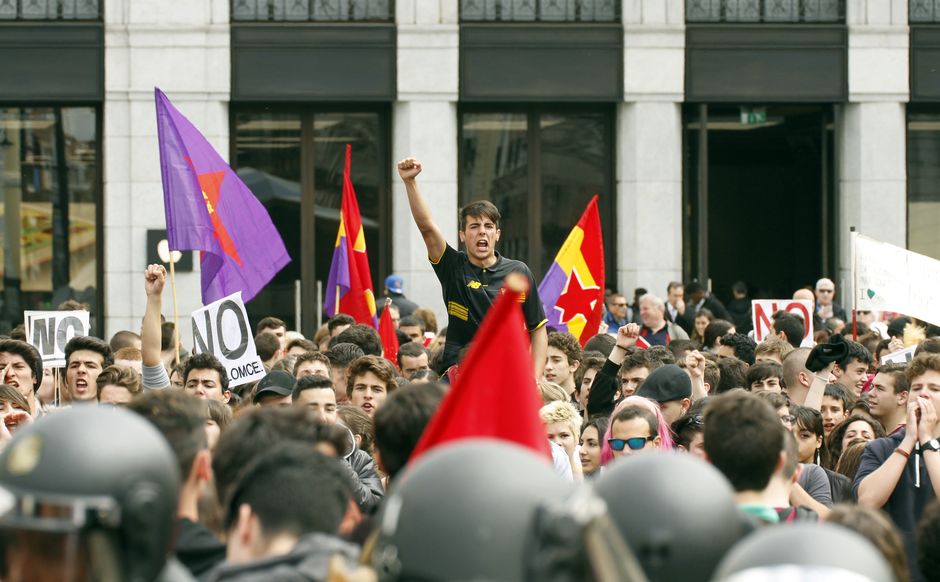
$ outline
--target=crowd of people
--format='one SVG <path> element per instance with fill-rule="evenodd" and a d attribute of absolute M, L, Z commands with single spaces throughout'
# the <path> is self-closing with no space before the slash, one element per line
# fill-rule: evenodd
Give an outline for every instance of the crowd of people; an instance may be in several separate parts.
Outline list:
<path fill-rule="evenodd" d="M 416 184 L 421 164 L 411 158 L 398 164 L 412 210 L 447 305 L 448 326 L 440 328 L 433 312 L 407 300 L 403 278 L 390 275 L 384 285 L 400 346 L 394 361 L 387 358 L 377 329 L 338 313 L 307 339 L 273 316 L 257 321 L 254 342 L 267 374 L 258 382 L 233 386 L 225 366 L 211 354 L 179 349 L 178 330 L 162 316 L 166 270 L 153 264 L 144 271 L 145 314 L 140 331 L 120 330 L 107 341 L 86 335 L 69 340 L 63 370 L 48 370 L 20 327 L 0 340 L 0 520 L 3 580 L 734 580 L 831 579 L 889 581 L 940 580 L 940 330 L 908 317 L 859 312 L 852 327 L 827 278 L 793 296 L 814 301 L 814 348 L 803 345 L 807 321 L 779 311 L 764 341 L 754 341 L 744 287 L 727 307 L 698 283 L 671 283 L 662 298 L 645 290 L 606 294 L 602 327 L 583 343 L 570 333 L 549 329 L 529 268 L 496 253 L 500 212 L 489 202 L 476 202 L 461 210 L 460 252 L 445 242 Z M 532 384 L 503 383 L 499 368 L 486 374 L 504 391 L 532 390 L 542 400 L 540 440 L 553 459 L 499 439 L 466 439 L 442 445 L 411 461 L 425 428 L 451 391 L 475 389 L 459 380 L 477 330 L 509 274 L 518 272 L 531 283 L 519 306 L 531 341 Z M 881 364 L 881 358 L 917 345 L 911 362 Z"/>

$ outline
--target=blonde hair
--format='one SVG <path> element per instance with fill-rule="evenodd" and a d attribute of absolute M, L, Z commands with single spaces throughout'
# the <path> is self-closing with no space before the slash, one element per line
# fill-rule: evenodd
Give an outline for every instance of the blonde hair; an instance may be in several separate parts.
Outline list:
<path fill-rule="evenodd" d="M 562 401 L 556 401 L 548 403 L 540 409 L 540 416 L 544 424 L 561 423 L 567 424 L 576 442 L 580 439 L 580 429 L 582 422 L 582 418 L 576 409 L 570 402 Z"/>
<path fill-rule="evenodd" d="M 538 386 L 543 403 L 544 404 L 548 404 L 555 401 L 568 401 L 568 395 L 564 389 L 559 384 L 543 380 L 538 382 Z"/>

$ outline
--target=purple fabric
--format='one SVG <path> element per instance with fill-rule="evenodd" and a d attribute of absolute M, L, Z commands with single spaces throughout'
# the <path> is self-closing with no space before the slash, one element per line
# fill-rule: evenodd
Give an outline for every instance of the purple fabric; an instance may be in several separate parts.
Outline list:
<path fill-rule="evenodd" d="M 324 315 L 332 317 L 341 312 L 340 305 L 341 298 L 349 291 L 350 285 L 348 246 L 343 235 L 335 248 L 326 285 L 325 296 Z"/>
<path fill-rule="evenodd" d="M 568 332 L 567 324 L 559 322 L 561 313 L 555 306 L 567 282 L 568 278 L 563 269 L 559 266 L 557 262 L 553 262 L 538 288 L 538 293 L 545 307 L 545 312 L 548 319 L 547 326 L 559 331 Z"/>
<path fill-rule="evenodd" d="M 290 260 L 281 238 L 264 207 L 197 129 L 176 109 L 162 91 L 155 89 L 158 134 L 168 242 L 171 250 L 201 250 L 202 300 L 205 305 L 241 290 L 244 302 L 250 301 Z"/>

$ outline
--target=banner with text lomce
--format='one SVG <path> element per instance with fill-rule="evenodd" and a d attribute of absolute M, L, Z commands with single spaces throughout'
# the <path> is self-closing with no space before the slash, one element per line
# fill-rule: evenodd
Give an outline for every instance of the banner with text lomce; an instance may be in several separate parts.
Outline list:
<path fill-rule="evenodd" d="M 24 320 L 28 342 L 39 351 L 44 367 L 60 367 L 65 366 L 65 347 L 69 340 L 77 336 L 88 336 L 90 328 L 90 317 L 88 311 L 78 310 L 76 311 L 24 311 Z"/>
<path fill-rule="evenodd" d="M 803 300 L 781 299 L 783 300 L 752 300 L 752 316 L 756 342 L 761 343 L 770 332 L 773 324 L 773 315 L 779 311 L 783 311 L 794 314 L 802 319 L 804 323 L 804 336 L 800 347 L 813 347 L 814 343 L 813 338 L 813 301 Z"/>
<path fill-rule="evenodd" d="M 891 311 L 914 317 L 935 325 L 940 325 L 940 303 L 936 299 L 937 289 L 940 284 L 940 261 L 882 242 L 860 235 L 855 235 L 856 293 L 857 310 Z"/>
<path fill-rule="evenodd" d="M 228 372 L 230 388 L 262 379 L 266 374 L 263 363 L 257 353 L 246 310 L 241 297 L 241 292 L 237 292 L 191 313 L 195 353 L 211 353 L 221 362 Z"/>

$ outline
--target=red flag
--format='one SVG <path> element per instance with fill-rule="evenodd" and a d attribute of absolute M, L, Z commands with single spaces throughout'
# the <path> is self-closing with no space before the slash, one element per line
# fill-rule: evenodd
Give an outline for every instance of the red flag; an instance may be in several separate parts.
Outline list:
<path fill-rule="evenodd" d="M 327 283 L 324 311 L 329 318 L 339 313 L 345 313 L 351 316 L 359 323 L 377 327 L 376 308 L 366 248 L 366 240 L 356 196 L 350 177 L 351 159 L 351 146 L 347 143 L 343 182 L 342 203 L 338 233 Z"/>
<path fill-rule="evenodd" d="M 525 290 L 525 281 L 519 276 L 510 275 L 500 295 L 485 317 L 466 357 L 460 365 L 460 375 L 429 423 L 411 457 L 412 461 L 434 447 L 453 441 L 470 438 L 490 438 L 508 441 L 527 447 L 551 460 L 551 453 L 539 410 L 542 404 L 535 382 L 530 351 L 530 343 L 519 300 Z"/>
<path fill-rule="evenodd" d="M 637 338 L 636 347 L 640 349 L 645 350 L 649 349 L 651 346 L 651 344 L 641 336 Z"/>
<path fill-rule="evenodd" d="M 594 195 L 577 224 L 573 228 L 538 288 L 539 296 L 544 304 L 549 327 L 561 331 L 567 331 L 576 337 L 582 346 L 592 337 L 597 334 L 602 317 L 605 282 L 604 248 L 598 208 L 598 196 Z"/>
<path fill-rule="evenodd" d="M 397 369 L 398 365 L 397 357 L 399 348 L 400 348 L 396 331 L 389 307 L 392 301 L 386 300 L 385 307 L 380 318 L 378 330 L 383 347 L 384 357 L 391 362 Z"/>

